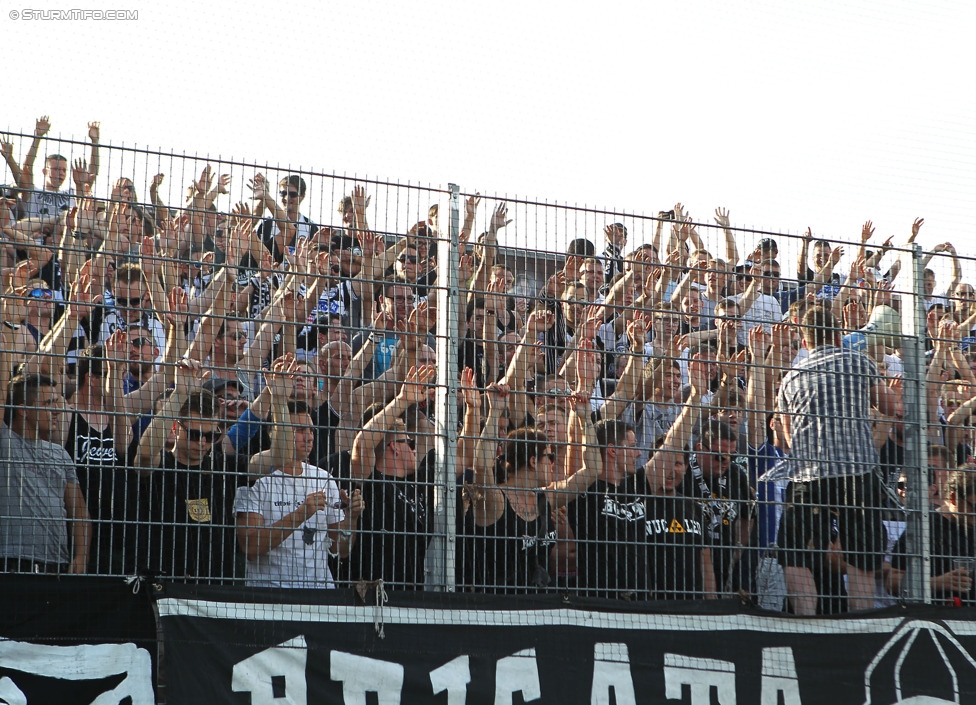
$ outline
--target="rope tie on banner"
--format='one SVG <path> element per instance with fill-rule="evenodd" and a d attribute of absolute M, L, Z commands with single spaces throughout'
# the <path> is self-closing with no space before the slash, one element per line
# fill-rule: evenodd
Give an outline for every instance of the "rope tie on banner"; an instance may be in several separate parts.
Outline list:
<path fill-rule="evenodd" d="M 388 596 L 385 590 L 382 579 L 376 582 L 376 591 L 374 609 L 374 628 L 380 639 L 385 639 L 383 608 L 388 601 Z"/>
<path fill-rule="evenodd" d="M 141 589 L 142 581 L 141 577 L 137 575 L 133 575 L 125 578 L 125 583 L 131 587 L 132 593 L 134 595 L 138 595 Z"/>

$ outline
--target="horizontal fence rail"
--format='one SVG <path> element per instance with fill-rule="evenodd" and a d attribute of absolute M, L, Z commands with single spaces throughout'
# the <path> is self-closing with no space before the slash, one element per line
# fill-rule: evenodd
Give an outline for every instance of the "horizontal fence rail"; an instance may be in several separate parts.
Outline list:
<path fill-rule="evenodd" d="M 258 587 L 435 590 L 519 595 L 552 593 L 637 601 L 736 597 L 773 611 L 829 615 L 909 601 L 972 604 L 976 521 L 972 409 L 976 404 L 976 295 L 961 273 L 972 266 L 949 242 L 926 252 L 914 243 L 921 221 L 886 241 L 866 223 L 860 236 L 832 240 L 737 228 L 725 210 L 692 214 L 679 204 L 647 217 L 466 192 L 459 186 L 426 186 L 100 145 L 96 127 L 88 140 L 51 140 L 30 154 L 35 135 L 7 135 L 3 151 L 13 178 L 2 194 L 2 386 L 7 405 L 0 435 L 0 571 L 113 576 Z"/>

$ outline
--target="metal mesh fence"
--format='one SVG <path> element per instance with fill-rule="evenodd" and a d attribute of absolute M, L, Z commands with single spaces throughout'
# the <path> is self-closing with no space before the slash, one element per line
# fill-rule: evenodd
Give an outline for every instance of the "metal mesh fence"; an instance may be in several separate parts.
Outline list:
<path fill-rule="evenodd" d="M 680 204 L 649 217 L 572 207 L 298 169 L 192 157 L 47 139 L 41 182 L 27 178 L 31 135 L 13 135 L 5 155 L 15 177 L 3 200 L 3 387 L 8 402 L 0 446 L 0 561 L 5 572 L 81 573 L 273 587 L 385 586 L 389 589 L 568 594 L 639 601 L 739 597 L 776 611 L 834 614 L 907 600 L 973 602 L 972 477 L 976 298 L 961 272 L 971 265 L 947 243 L 925 252 L 913 242 L 920 223 L 886 242 L 866 224 L 861 237 L 823 239 L 735 228 L 725 210 L 691 216 Z M 946 271 L 926 269 L 940 253 L 952 264 Z"/>

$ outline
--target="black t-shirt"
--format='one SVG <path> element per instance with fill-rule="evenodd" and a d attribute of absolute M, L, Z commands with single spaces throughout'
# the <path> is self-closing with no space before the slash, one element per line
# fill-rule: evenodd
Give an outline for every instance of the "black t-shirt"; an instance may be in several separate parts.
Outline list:
<path fill-rule="evenodd" d="M 503 514 L 494 524 L 484 527 L 474 526 L 474 580 L 476 585 L 496 594 L 522 594 L 546 591 L 552 582 L 549 566 L 550 551 L 556 540 L 556 532 L 544 494 L 538 493 L 537 498 L 539 510 L 537 519 L 528 521 L 518 516 L 506 497 L 506 506 Z"/>
<path fill-rule="evenodd" d="M 402 589 L 422 589 L 425 582 L 424 563 L 432 518 L 428 514 L 430 486 L 419 479 L 421 474 L 400 478 L 375 472 L 361 484 L 365 508 L 361 521 L 361 531 L 350 555 L 350 569 L 353 579 L 370 581 L 380 579 Z"/>
<path fill-rule="evenodd" d="M 235 527 L 234 500 L 238 487 L 250 484 L 247 470 L 249 458 L 239 455 L 227 456 L 217 451 L 206 457 L 200 465 L 188 466 L 179 462 L 171 452 L 165 451 L 161 465 L 143 485 L 142 512 L 150 523 L 147 539 L 148 555 L 143 557 L 151 573 L 197 580 L 217 582 L 234 577 L 243 578 L 243 561 L 237 550 Z"/>
<path fill-rule="evenodd" d="M 958 516 L 939 512 L 930 512 L 931 550 L 930 575 L 935 577 L 953 570 L 953 559 L 976 557 L 976 531 Z M 902 534 L 892 551 L 892 567 L 902 570 L 908 570 L 907 532 Z M 971 588 L 967 594 L 958 595 L 966 605 L 976 605 L 976 589 Z"/>
<path fill-rule="evenodd" d="M 647 597 L 647 569 L 645 545 L 645 499 L 642 491 L 638 493 L 632 476 L 617 486 L 598 479 L 588 491 L 569 506 L 568 517 L 577 542 L 577 564 L 578 586 L 583 594 L 601 597 Z"/>
<path fill-rule="evenodd" d="M 708 541 L 702 524 L 698 507 L 685 496 L 649 496 L 646 501 L 645 533 L 648 569 L 648 583 L 651 599 L 697 599 L 702 597 L 704 587 L 701 566 L 701 551 Z"/>
<path fill-rule="evenodd" d="M 133 563 L 131 545 L 127 551 L 125 540 L 127 532 L 126 520 L 134 518 L 139 485 L 137 476 L 127 470 L 116 450 L 111 424 L 103 430 L 92 429 L 81 413 L 76 411 L 71 416 L 64 447 L 76 462 L 76 472 L 92 523 L 91 548 L 89 569 L 99 573 L 123 574 L 131 572 Z"/>
<path fill-rule="evenodd" d="M 905 461 L 905 449 L 903 445 L 898 445 L 890 436 L 879 451 L 879 466 L 882 472 L 882 476 L 886 483 L 892 486 L 897 484 L 901 471 Z"/>
<path fill-rule="evenodd" d="M 749 484 L 747 471 L 738 463 L 731 463 L 726 472 L 717 477 L 706 478 L 699 467 L 696 456 L 692 454 L 690 466 L 683 483 L 681 494 L 695 500 L 699 507 L 706 536 L 711 546 L 716 585 L 721 589 L 725 582 L 732 564 L 737 541 L 740 521 L 748 521 L 751 515 L 753 495 Z"/>

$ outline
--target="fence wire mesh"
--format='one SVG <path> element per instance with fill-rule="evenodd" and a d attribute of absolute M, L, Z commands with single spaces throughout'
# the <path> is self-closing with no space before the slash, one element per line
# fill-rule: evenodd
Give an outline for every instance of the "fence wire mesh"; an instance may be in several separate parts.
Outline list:
<path fill-rule="evenodd" d="M 681 204 L 649 216 L 568 207 L 444 186 L 417 186 L 306 170 L 99 145 L 97 126 L 88 141 L 46 139 L 41 180 L 34 181 L 35 135 L 9 135 L 2 151 L 14 178 L 2 200 L 3 357 L 0 377 L 7 404 L 0 439 L 0 571 L 124 576 L 144 574 L 180 581 L 299 588 L 380 584 L 391 590 L 440 590 L 516 594 L 560 593 L 636 601 L 741 597 L 772 611 L 831 614 L 908 601 L 973 603 L 975 505 L 973 408 L 976 404 L 976 295 L 962 275 L 964 259 L 949 242 L 925 253 L 914 243 L 921 221 L 887 241 L 866 223 L 860 236 L 828 239 L 736 228 L 726 210 L 692 216 Z M 938 254 L 951 266 L 929 269 Z"/>

